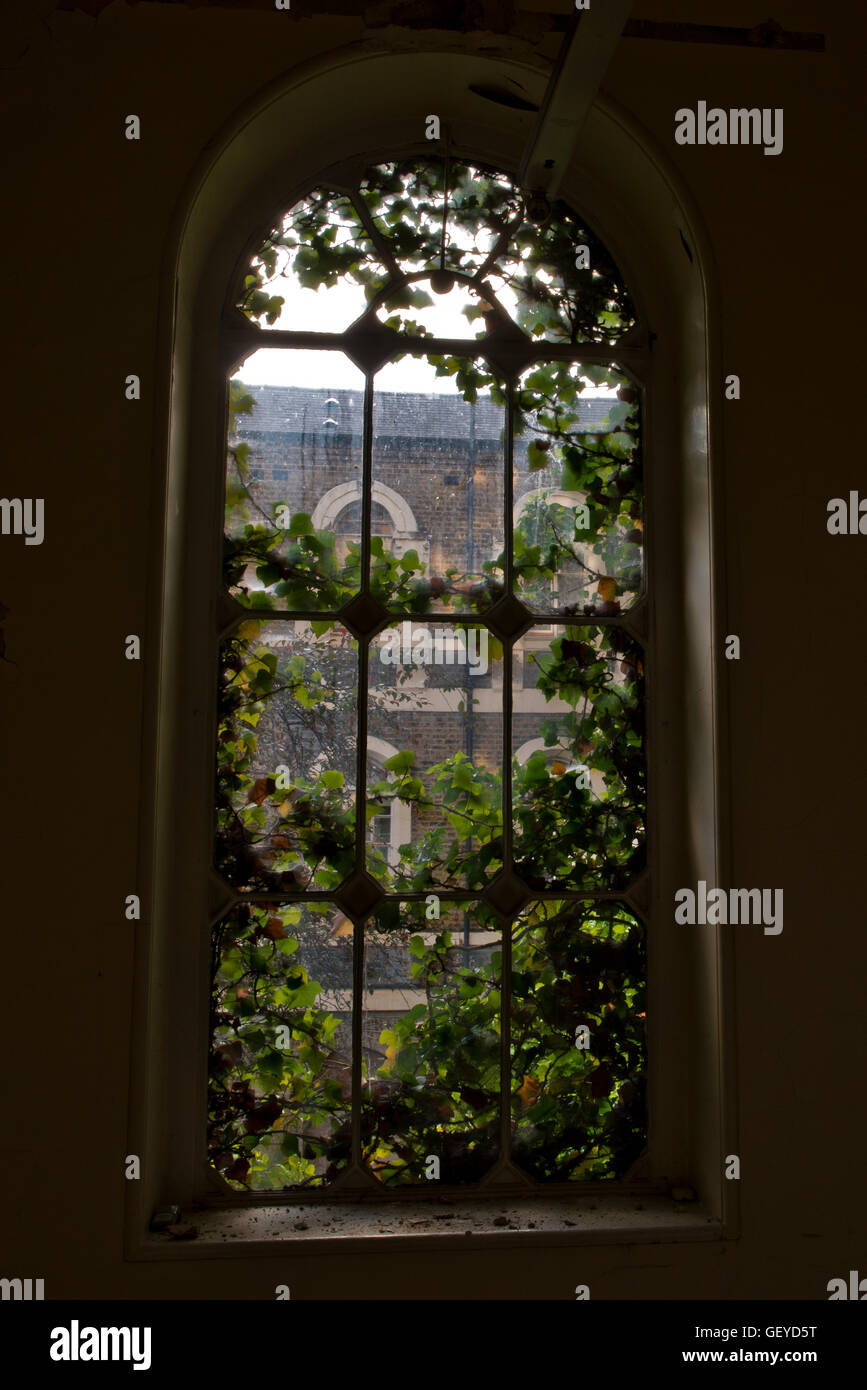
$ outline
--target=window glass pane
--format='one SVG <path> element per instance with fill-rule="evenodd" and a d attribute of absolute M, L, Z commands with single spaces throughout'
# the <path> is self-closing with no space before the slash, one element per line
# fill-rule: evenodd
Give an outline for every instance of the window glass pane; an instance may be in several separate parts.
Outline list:
<path fill-rule="evenodd" d="M 515 1162 L 539 1182 L 622 1177 L 646 1144 L 645 1081 L 645 934 L 642 924 L 619 904 L 547 900 L 527 906 L 512 927 L 511 1024 L 511 1085 L 512 1155 Z"/>
<path fill-rule="evenodd" d="M 251 355 L 231 380 L 225 518 L 224 575 L 231 594 L 244 606 L 261 609 L 334 610 L 359 590 L 361 545 L 357 541 L 337 543 L 336 525 L 344 508 L 361 498 L 364 377 L 341 353 L 261 350 Z"/>
<path fill-rule="evenodd" d="M 525 220 L 516 230 L 508 248 L 489 272 L 488 281 L 495 295 L 507 309 L 514 303 L 513 317 L 531 338 L 561 343 L 615 343 L 635 322 L 635 315 L 626 286 L 614 262 L 585 224 L 560 202 L 556 202 L 547 221 L 541 226 Z"/>
<path fill-rule="evenodd" d="M 514 693 L 512 740 L 513 756 L 536 736 L 542 739 L 545 747 L 558 749 L 561 756 L 548 760 L 542 748 L 513 763 L 513 797 L 514 849 L 516 869 L 531 888 L 621 890 L 641 869 L 645 863 L 644 658 L 641 647 L 619 627 L 591 626 L 554 626 L 553 636 L 530 629 L 520 645 L 525 670 L 536 672 L 534 688 L 525 676 L 522 687 Z"/>
<path fill-rule="evenodd" d="M 444 160 L 395 161 L 376 166 L 361 184 L 361 193 L 381 234 L 386 237 L 403 273 L 439 266 L 442 241 L 443 204 L 446 174 Z M 507 177 L 483 173 L 476 167 L 451 160 L 448 173 L 449 199 L 445 256 L 445 267 L 470 273 L 480 269 L 494 245 L 498 230 L 495 219 L 517 214 L 518 192 Z"/>
<path fill-rule="evenodd" d="M 551 363 L 537 365 L 523 376 L 515 393 L 514 503 L 515 511 L 515 593 L 536 612 L 615 613 L 631 606 L 643 591 L 643 490 L 641 478 L 638 393 L 620 372 L 591 364 Z"/>
<path fill-rule="evenodd" d="M 487 328 L 483 315 L 490 307 L 479 291 L 451 278 L 448 271 L 437 278 L 417 280 L 393 291 L 376 310 L 377 318 L 388 326 L 413 336 L 436 336 L 442 338 L 476 338 L 484 336 Z"/>
<path fill-rule="evenodd" d="M 390 509 L 395 529 L 393 537 L 372 546 L 371 584 L 374 595 L 387 606 L 415 613 L 449 610 L 483 611 L 502 594 L 502 558 L 504 546 L 503 482 L 504 472 L 503 435 L 505 414 L 501 387 L 485 364 L 467 359 L 448 359 L 447 363 L 402 357 L 377 373 L 374 394 L 373 495 Z"/>
<path fill-rule="evenodd" d="M 501 935 L 492 914 L 480 903 L 433 901 L 387 904 L 365 928 L 363 1043 L 364 1051 L 364 1084 L 362 1100 L 363 1156 L 383 1184 L 455 1184 L 478 1181 L 496 1160 L 499 1149 Z"/>
<path fill-rule="evenodd" d="M 636 320 L 626 285 L 609 254 L 579 216 L 558 201 L 542 226 L 527 220 L 518 186 L 507 176 L 457 161 L 426 160 L 397 162 L 377 166 L 362 183 L 362 195 L 381 234 L 387 238 L 394 257 L 404 274 L 439 267 L 479 275 L 480 290 L 487 286 L 530 337 L 557 342 L 615 342 Z M 448 183 L 444 248 L 443 221 L 446 178 Z"/>
<path fill-rule="evenodd" d="M 368 757 L 385 742 L 399 751 L 385 761 L 383 775 L 368 785 L 368 825 L 399 802 L 412 829 L 412 846 L 391 864 L 368 830 L 367 871 L 385 886 L 395 889 L 423 889 L 430 885 L 480 887 L 499 869 L 502 857 L 502 662 L 500 646 L 481 625 L 456 628 L 450 624 L 412 621 L 384 628 L 371 645 L 369 656 Z M 476 689 L 476 681 L 490 680 L 487 688 Z"/>
<path fill-rule="evenodd" d="M 217 868 L 237 888 L 276 891 L 299 888 L 332 889 L 348 876 L 354 864 L 355 822 L 354 796 L 357 713 L 357 645 L 339 624 L 325 623 L 318 634 L 303 620 L 267 623 L 251 620 L 242 624 L 222 650 L 218 737 Z"/>
<path fill-rule="evenodd" d="M 213 930 L 212 1041 L 209 1089 L 208 1153 L 210 1161 L 232 1186 L 265 1189 L 320 1186 L 336 1178 L 350 1159 L 352 934 L 345 931 L 346 920 L 337 908 L 327 903 L 250 904 L 237 905 Z"/>
<path fill-rule="evenodd" d="M 237 306 L 263 329 L 341 332 L 363 313 L 370 299 L 385 282 L 387 273 L 350 197 L 318 188 L 295 204 L 266 239 L 251 261 Z"/>

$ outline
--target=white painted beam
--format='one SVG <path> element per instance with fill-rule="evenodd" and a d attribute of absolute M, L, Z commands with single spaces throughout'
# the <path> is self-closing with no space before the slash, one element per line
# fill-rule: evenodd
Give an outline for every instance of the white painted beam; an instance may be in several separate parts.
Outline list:
<path fill-rule="evenodd" d="M 591 0 L 591 7 L 575 16 L 578 22 L 564 43 L 551 76 L 536 126 L 523 157 L 520 172 L 520 185 L 529 192 L 541 191 L 550 199 L 556 197 L 589 110 L 603 80 L 632 8 L 632 0 Z"/>

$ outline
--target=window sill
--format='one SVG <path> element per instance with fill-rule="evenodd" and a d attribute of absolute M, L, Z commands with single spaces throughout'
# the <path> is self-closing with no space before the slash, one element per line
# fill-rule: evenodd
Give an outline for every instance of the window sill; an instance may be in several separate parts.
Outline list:
<path fill-rule="evenodd" d="M 386 1244 L 402 1249 L 471 1248 L 597 1244 L 663 1243 L 673 1241 L 713 1241 L 722 1238 L 722 1224 L 697 1202 L 679 1203 L 667 1196 L 631 1196 L 624 1194 L 583 1202 L 570 1197 L 551 1199 L 482 1199 L 350 1204 L 345 1203 L 186 1209 L 182 1220 L 198 1229 L 194 1239 L 178 1239 L 162 1233 L 149 1233 L 132 1257 L 143 1259 L 208 1258 L 283 1253 L 293 1249 L 300 1253 L 333 1253 L 381 1248 Z"/>

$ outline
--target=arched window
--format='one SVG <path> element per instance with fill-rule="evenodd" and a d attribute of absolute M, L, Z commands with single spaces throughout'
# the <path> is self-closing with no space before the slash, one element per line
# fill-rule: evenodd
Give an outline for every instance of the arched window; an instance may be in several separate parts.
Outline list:
<path fill-rule="evenodd" d="M 385 548 L 389 553 L 400 557 L 409 547 L 422 545 L 422 551 L 427 557 L 427 548 L 418 540 L 416 519 L 404 498 L 378 480 L 373 483 L 369 511 L 369 529 L 371 534 L 383 537 Z M 337 544 L 342 558 L 347 555 L 347 543 L 350 539 L 360 545 L 365 511 L 360 480 L 331 488 L 317 503 L 312 516 L 314 528 L 332 528 L 342 540 Z"/>
<path fill-rule="evenodd" d="M 239 164 L 228 144 L 198 198 L 181 245 L 188 265 L 174 356 L 165 586 L 184 600 L 163 634 L 160 772 L 155 797 L 153 971 L 168 982 L 147 1027 L 147 1076 L 175 1119 L 146 1102 L 140 1118 L 155 1159 L 140 1201 L 243 1197 L 244 1187 L 326 1201 L 330 1191 L 457 1188 L 574 1193 L 589 1178 L 660 1192 L 677 1178 L 695 1178 L 719 1217 L 723 957 L 697 937 L 689 954 L 676 949 L 668 906 L 674 886 L 717 875 L 721 855 L 709 634 L 713 629 L 706 255 L 686 201 L 626 121 L 600 103 L 549 223 L 530 224 L 515 181 L 512 115 L 454 136 L 450 161 L 390 117 L 364 139 L 375 160 L 343 159 L 347 139 L 326 118 L 330 75 L 273 103 Z M 230 424 L 255 431 L 258 396 L 286 406 L 279 424 L 295 454 L 256 498 L 252 441 L 229 429 L 224 569 L 216 565 L 213 417 L 221 371 Z M 410 1007 L 373 1069 L 364 972 L 380 951 L 394 954 L 394 975 L 434 990 L 438 1037 Z M 274 214 L 273 144 L 300 100 L 317 113 L 335 162 L 324 174 L 298 157 L 287 202 Z M 377 879 L 368 824 L 396 797 L 413 807 L 412 842 L 398 881 Z M 284 774 L 257 734 L 276 689 L 299 705 L 296 761 Z M 377 483 L 403 497 L 415 520 L 414 544 L 389 552 L 371 525 Z M 335 487 L 360 505 L 361 541 L 341 557 L 315 508 Z M 215 609 L 225 702 L 217 730 L 203 720 L 214 653 L 200 616 Z M 171 1073 L 171 1056 L 196 1056 L 210 1029 L 210 1154 L 206 1148 L 205 1069 Z M 425 663 L 443 671 L 435 722 L 414 700 L 413 680 Z M 369 57 L 351 78 L 391 98 L 388 58 Z M 220 752 L 217 851 L 201 830 L 211 798 L 214 732 Z M 514 756 L 533 738 L 578 754 L 571 763 Z M 367 782 L 371 739 L 395 746 L 378 789 Z M 649 681 L 653 764 L 645 803 L 642 688 Z M 580 759 L 604 777 L 608 796 L 586 796 L 575 775 Z M 352 994 L 351 1037 L 331 1027 L 338 990 Z M 604 984 L 611 1013 L 575 1003 L 587 980 Z M 309 776 L 322 720 L 335 756 L 324 772 Z M 203 990 L 198 922 L 210 933 L 213 993 Z M 430 102 L 437 62 L 408 62 Z M 237 264 L 216 346 L 213 306 Z M 363 652 L 394 656 L 377 686 Z M 648 929 L 652 940 L 648 1009 L 640 1008 Z M 171 772 L 181 749 L 196 776 L 179 781 Z M 547 833 L 579 818 L 585 838 Z M 443 336 L 451 299 L 464 322 Z M 647 1013 L 652 1048 L 645 1054 L 639 1015 Z M 597 1026 L 597 1054 L 578 1039 Z M 369 785 L 364 808 L 351 788 Z"/>
<path fill-rule="evenodd" d="M 373 812 L 368 821 L 371 844 L 379 849 L 390 865 L 396 864 L 400 857 L 400 847 L 410 841 L 412 831 L 410 807 L 394 796 L 381 811 L 375 804 L 372 808 Z M 367 742 L 369 760 L 368 767 L 368 784 L 384 779 L 394 781 L 394 775 L 389 776 L 386 765 L 389 759 L 396 757 L 399 752 L 397 747 L 369 734 Z"/>
<path fill-rule="evenodd" d="M 627 895 L 647 865 L 643 677 L 646 653 L 633 619 L 647 610 L 639 376 L 618 355 L 638 316 L 619 270 L 585 222 L 562 202 L 539 224 L 508 174 L 449 157 L 388 161 L 310 189 L 270 232 L 242 277 L 236 308 L 258 331 L 230 385 L 224 584 L 240 613 L 222 648 L 215 867 L 238 900 L 214 928 L 209 1157 L 230 1185 L 281 1189 L 413 1184 L 430 1191 L 430 1158 L 446 1183 L 483 1185 L 493 1177 L 552 1184 L 625 1175 L 646 1147 L 646 925 Z M 373 1069 L 368 1000 L 355 982 L 352 1084 L 338 1084 L 329 1063 L 339 1016 L 327 1008 L 313 914 L 351 919 L 355 961 L 382 954 L 424 991 L 383 1029 Z M 240 415 L 266 422 L 272 396 L 284 413 L 280 462 L 296 504 L 273 499 L 251 474 Z M 364 368 L 358 411 L 372 423 L 360 436 L 328 416 L 334 434 L 322 459 L 304 423 L 336 405 L 315 383 L 319 348 L 329 384 L 351 389 Z M 548 746 L 569 751 L 568 762 L 513 756 L 533 728 Z M 308 326 L 312 294 L 345 332 L 318 339 Z M 415 807 L 416 835 L 393 844 L 391 807 Z M 304 492 L 321 473 L 347 475 L 307 510 Z M 444 699 L 433 706 L 406 686 L 417 666 Z M 264 359 L 282 384 L 248 381 L 246 363 Z M 392 518 L 424 546 L 392 547 Z M 516 649 L 532 679 L 512 691 Z M 371 681 L 371 660 L 388 666 L 392 680 Z M 372 777 L 386 733 L 394 750 Z M 492 663 L 504 674 L 478 699 Z M 366 805 L 356 792 L 366 769 Z"/>

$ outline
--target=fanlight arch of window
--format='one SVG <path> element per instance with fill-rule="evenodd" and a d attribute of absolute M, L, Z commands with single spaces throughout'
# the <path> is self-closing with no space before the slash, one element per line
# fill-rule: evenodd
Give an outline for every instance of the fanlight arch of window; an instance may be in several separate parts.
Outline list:
<path fill-rule="evenodd" d="M 312 524 L 315 529 L 335 528 L 343 511 L 351 504 L 362 500 L 362 485 L 357 479 L 333 486 L 317 502 L 311 517 Z M 416 519 L 410 506 L 400 494 L 377 479 L 372 482 L 372 502 L 384 508 L 391 519 L 396 534 L 410 536 L 415 535 L 418 529 Z"/>

